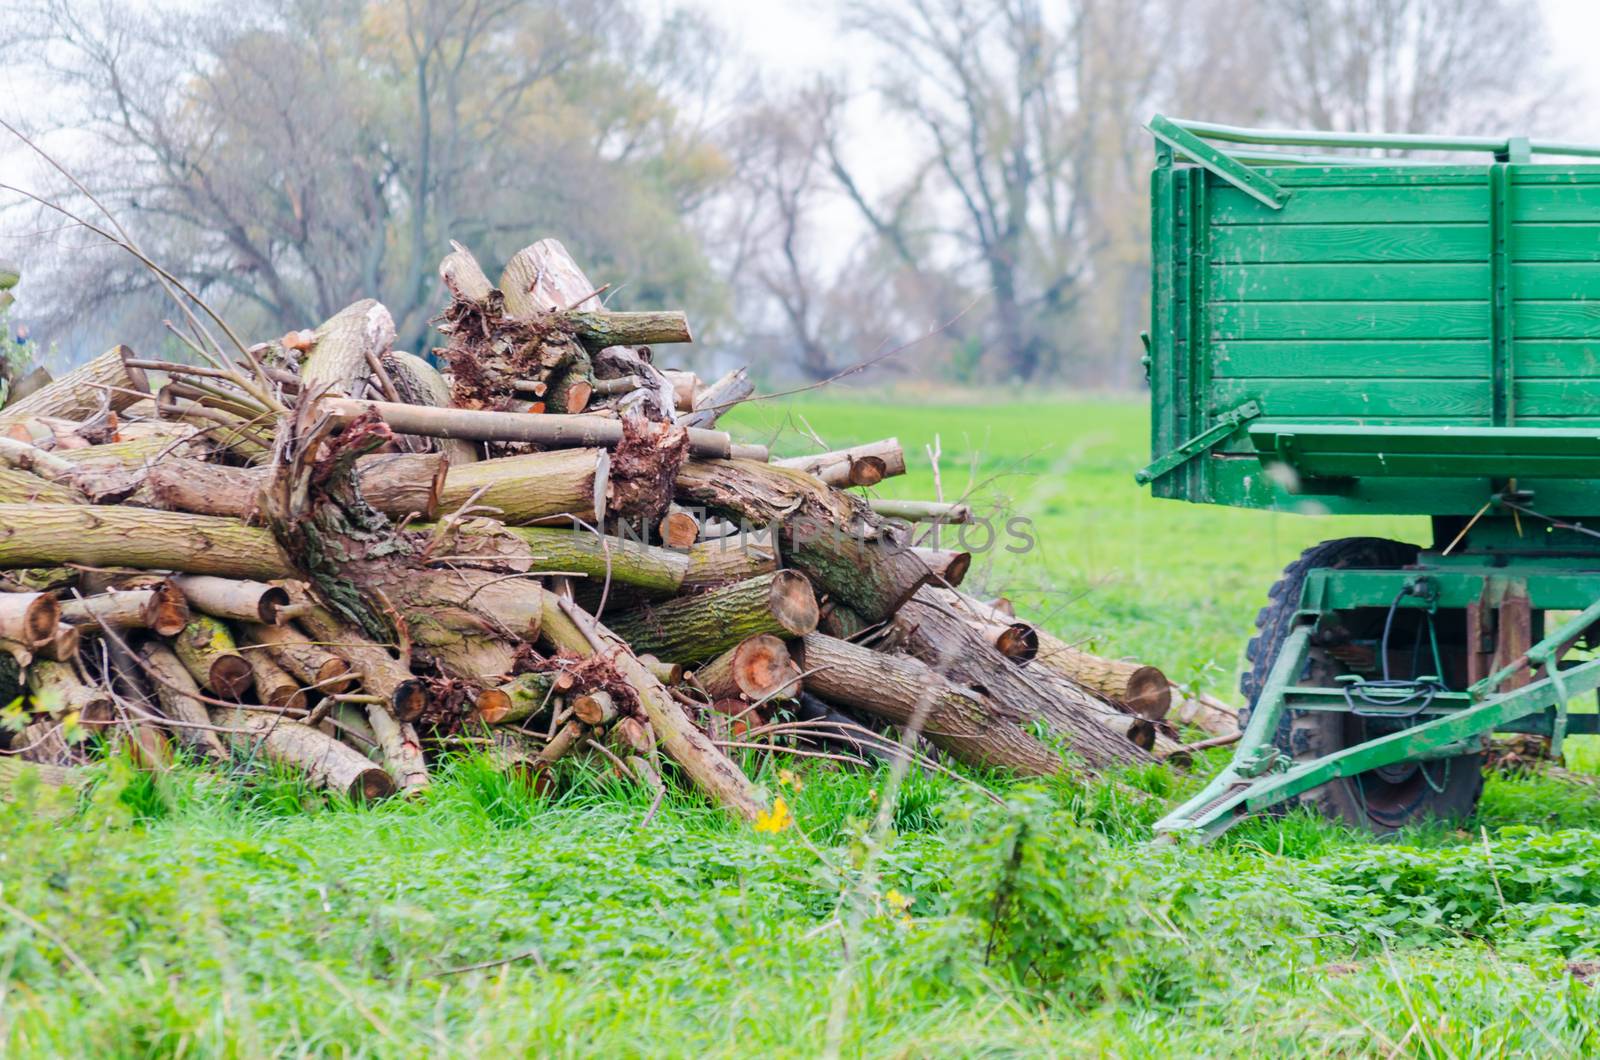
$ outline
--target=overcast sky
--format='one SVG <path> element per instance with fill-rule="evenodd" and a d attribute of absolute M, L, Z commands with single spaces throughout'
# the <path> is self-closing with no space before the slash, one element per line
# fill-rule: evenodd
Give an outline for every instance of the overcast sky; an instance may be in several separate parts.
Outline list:
<path fill-rule="evenodd" d="M 689 0 L 709 12 L 728 29 L 739 46 L 764 67 L 775 72 L 803 73 L 806 69 L 836 67 L 842 60 L 831 0 Z M 1600 139 L 1600 62 L 1595 59 L 1596 44 L 1600 42 L 1600 0 L 1538 0 L 1546 13 L 1556 65 L 1572 72 L 1574 93 L 1586 102 L 1584 123 L 1570 129 L 1546 130 L 1547 135 L 1573 139 Z M 1448 133 L 1455 130 L 1383 130 Z M 1509 136 L 1524 130 L 1506 130 Z M 1184 115 L 1201 120 L 1205 115 Z"/>

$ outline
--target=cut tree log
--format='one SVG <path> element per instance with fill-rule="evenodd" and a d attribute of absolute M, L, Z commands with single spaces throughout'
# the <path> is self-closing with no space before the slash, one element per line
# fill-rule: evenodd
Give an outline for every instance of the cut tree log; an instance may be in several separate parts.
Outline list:
<path fill-rule="evenodd" d="M 282 587 L 252 580 L 230 579 L 204 575 L 181 575 L 173 580 L 185 599 L 196 609 L 214 617 L 231 621 L 276 625 L 280 621 L 279 612 L 290 604 L 290 594 Z"/>
<path fill-rule="evenodd" d="M 562 321 L 571 326 L 580 339 L 595 352 L 608 347 L 693 343 L 694 339 L 685 313 L 678 311 L 633 311 L 629 312 L 582 310 L 573 310 L 561 314 Z"/>
<path fill-rule="evenodd" d="M 125 361 L 134 355 L 128 347 L 119 345 L 28 395 L 11 401 L 0 412 L 0 433 L 12 425 L 37 417 L 56 417 L 78 421 L 89 419 L 105 408 L 115 413 L 126 409 L 151 393 L 147 377 L 141 369 L 127 367 Z"/>
<path fill-rule="evenodd" d="M 751 702 L 793 698 L 800 693 L 801 671 L 794 662 L 785 642 L 777 636 L 763 634 L 745 640 L 694 671 L 693 679 L 715 701 L 738 699 Z"/>
<path fill-rule="evenodd" d="M 1195 727 L 1215 737 L 1228 737 L 1240 731 L 1238 708 L 1204 693 L 1198 693 L 1193 696 L 1186 696 L 1175 686 L 1172 693 L 1180 698 L 1169 716 L 1182 724 Z"/>
<path fill-rule="evenodd" d="M 142 476 L 155 507 L 197 514 L 252 519 L 258 512 L 262 491 L 271 476 L 268 468 L 240 468 L 187 459 L 168 459 L 149 467 Z M 410 517 L 431 521 L 440 512 L 448 464 L 441 453 L 372 454 L 356 461 L 357 482 L 365 501 L 392 519 Z"/>
<path fill-rule="evenodd" d="M 185 597 L 171 581 L 163 581 L 157 588 L 116 590 L 81 598 L 62 601 L 61 616 L 65 622 L 85 627 L 92 633 L 103 626 L 115 630 L 146 629 L 164 637 L 175 636 L 186 627 L 190 619 L 190 611 Z"/>
<path fill-rule="evenodd" d="M 612 618 L 611 629 L 637 651 L 684 663 L 707 660 L 748 638 L 762 634 L 800 636 L 815 630 L 818 618 L 817 601 L 809 579 L 795 571 L 783 570 Z"/>
<path fill-rule="evenodd" d="M 771 533 L 764 530 L 723 537 L 693 545 L 688 551 L 688 565 L 680 588 L 685 591 L 709 588 L 773 572 L 779 569 L 780 563 L 777 548 Z"/>
<path fill-rule="evenodd" d="M 451 403 L 451 391 L 449 385 L 435 368 L 423 358 L 402 351 L 393 351 L 381 360 L 392 380 L 402 403 L 448 408 Z M 456 439 L 427 439 L 421 436 L 401 436 L 410 443 L 413 451 L 427 451 L 417 446 L 425 442 L 444 455 L 450 467 L 461 467 L 480 459 L 479 447 L 470 442 Z"/>
<path fill-rule="evenodd" d="M 1154 743 L 1154 723 L 1119 712 L 1115 705 L 1063 675 L 1034 664 L 1018 666 L 1005 657 L 984 636 L 980 623 L 975 626 L 972 614 L 951 606 L 949 592 L 930 588 L 920 590 L 895 616 L 894 627 L 899 643 L 940 673 L 965 686 L 983 688 L 989 700 L 1026 724 L 1042 723 L 1090 766 L 1151 761 L 1145 750 Z"/>
<path fill-rule="evenodd" d="M 1001 767 L 1028 775 L 1050 775 L 1063 770 L 1061 758 L 1031 734 L 1026 726 L 1031 719 L 950 680 L 913 657 L 875 651 L 861 645 L 813 633 L 803 638 L 804 689 L 820 698 L 866 712 L 926 738 L 965 764 L 987 767 Z"/>
<path fill-rule="evenodd" d="M 84 503 L 86 499 L 78 490 L 68 483 L 53 482 L 31 472 L 0 466 L 0 503 L 13 504 L 41 503 L 46 504 L 69 504 Z"/>
<path fill-rule="evenodd" d="M 251 666 L 256 699 L 263 704 L 292 711 L 305 711 L 308 702 L 306 692 L 300 681 L 280 666 L 267 650 L 250 650 L 242 653 Z"/>
<path fill-rule="evenodd" d="M 679 506 L 673 504 L 659 523 L 658 530 L 661 541 L 669 549 L 686 550 L 698 540 L 700 531 L 699 521 L 693 514 Z"/>
<path fill-rule="evenodd" d="M 42 593 L 0 593 L 0 640 L 14 641 L 29 649 L 39 648 L 51 641 L 62 618 L 60 605 L 54 596 Z"/>
<path fill-rule="evenodd" d="M 596 526 L 604 519 L 611 458 L 605 449 L 575 448 L 517 455 L 482 461 L 448 470 L 439 504 L 443 512 L 455 511 L 476 495 L 475 504 L 499 510 L 499 518 L 510 525 L 566 515 L 575 515 Z"/>
<path fill-rule="evenodd" d="M 558 697 L 571 690 L 575 684 L 573 677 L 562 670 L 524 673 L 496 687 L 482 690 L 475 699 L 478 719 L 488 724 L 513 724 L 533 717 L 560 702 Z"/>
<path fill-rule="evenodd" d="M 516 527 L 510 531 L 532 551 L 531 570 L 582 575 L 598 583 L 606 580 L 657 593 L 674 594 L 683 587 L 689 568 L 689 559 L 684 553 L 643 544 L 633 539 L 578 530 L 565 530 L 535 527 Z"/>
<path fill-rule="evenodd" d="M 849 448 L 805 456 L 773 460 L 775 465 L 802 470 L 837 488 L 874 485 L 885 478 L 906 474 L 906 462 L 904 452 L 897 438 L 890 438 Z"/>
<path fill-rule="evenodd" d="M 229 628 L 222 622 L 206 614 L 193 613 L 188 624 L 172 641 L 174 652 L 196 682 L 220 698 L 242 702 L 253 688 L 253 673 L 248 662 L 240 652 Z"/>
<path fill-rule="evenodd" d="M 870 498 L 869 504 L 873 512 L 886 519 L 895 519 L 911 522 L 935 522 L 952 525 L 974 523 L 974 512 L 970 505 L 964 503 L 884 498 Z"/>
<path fill-rule="evenodd" d="M 126 567 L 271 580 L 296 575 L 271 533 L 233 520 L 120 506 L 44 505 L 0 505 L 0 567 L 45 567 L 73 563 L 91 566 Z"/>
<path fill-rule="evenodd" d="M 394 323 L 387 309 L 374 299 L 363 299 L 346 307 L 316 329 L 314 342 L 299 368 L 300 390 L 316 399 L 357 396 L 363 391 L 363 385 L 372 374 L 372 364 L 391 350 L 396 335 Z"/>
<path fill-rule="evenodd" d="M 371 411 L 397 433 L 486 441 L 532 443 L 551 448 L 614 447 L 624 440 L 621 420 L 595 415 L 530 415 L 474 409 L 443 409 L 386 402 L 331 398 L 321 403 L 332 415 L 350 422 Z M 736 445 L 725 432 L 689 428 L 690 452 L 706 457 L 765 460 L 767 452 L 764 446 Z"/>
<path fill-rule="evenodd" d="M 36 659 L 28 670 L 27 685 L 34 712 L 47 714 L 58 722 L 73 714 L 78 715 L 78 723 L 88 730 L 108 727 L 116 718 L 116 703 L 105 689 L 85 681 L 71 664 Z"/>
<path fill-rule="evenodd" d="M 700 789 L 725 808 L 751 822 L 769 809 L 753 783 L 695 726 L 679 704 L 622 639 L 559 596 L 544 589 L 545 615 L 541 635 L 558 649 L 585 656 L 601 655 L 638 695 L 639 705 L 664 749 Z"/>
<path fill-rule="evenodd" d="M 611 695 L 603 690 L 596 689 L 573 697 L 571 708 L 573 717 L 580 722 L 592 728 L 599 728 L 610 724 L 617 719 L 619 712 Z"/>
<path fill-rule="evenodd" d="M 270 625 L 258 623 L 242 623 L 241 629 L 248 644 L 258 651 L 264 650 L 272 656 L 273 660 L 300 681 L 303 687 L 326 694 L 347 693 L 356 687 L 358 679 L 347 661 L 326 647 L 311 640 L 292 623 Z"/>
<path fill-rule="evenodd" d="M 313 728 L 274 713 L 241 709 L 219 708 L 212 713 L 216 723 L 229 729 L 232 742 L 238 752 L 247 755 L 258 752 L 269 761 L 303 771 L 314 786 L 337 792 L 357 801 L 373 801 L 393 794 L 397 787 L 388 772 L 357 751 Z"/>
<path fill-rule="evenodd" d="M 154 692 L 162 714 L 175 723 L 173 727 L 181 743 L 196 753 L 216 761 L 225 761 L 229 755 L 220 737 L 212 728 L 212 719 L 200 696 L 200 689 L 183 663 L 169 648 L 158 642 L 148 642 L 139 649 L 143 669 Z"/>
<path fill-rule="evenodd" d="M 1151 721 L 1165 719 L 1172 702 L 1172 686 L 1163 673 L 1155 667 L 1124 661 L 1104 659 L 1082 651 L 1046 631 L 1034 627 L 1034 635 L 1037 641 L 1036 662 L 1098 692 L 1130 713 Z M 970 616 L 976 622 L 1011 624 L 1015 611 L 999 608 L 969 595 L 928 589 L 929 599 L 954 612 Z"/>
<path fill-rule="evenodd" d="M 735 405 L 749 398 L 754 392 L 754 384 L 749 380 L 747 370 L 742 366 L 729 372 L 693 396 L 691 410 L 678 418 L 678 422 L 686 427 L 713 428 L 722 414 Z"/>
<path fill-rule="evenodd" d="M 298 619 L 298 624 L 314 637 L 318 645 L 344 660 L 367 693 L 383 699 L 397 720 L 408 725 L 423 716 L 430 704 L 426 683 L 411 673 L 408 663 L 393 656 L 384 646 L 370 640 L 323 608 L 312 604 Z"/>

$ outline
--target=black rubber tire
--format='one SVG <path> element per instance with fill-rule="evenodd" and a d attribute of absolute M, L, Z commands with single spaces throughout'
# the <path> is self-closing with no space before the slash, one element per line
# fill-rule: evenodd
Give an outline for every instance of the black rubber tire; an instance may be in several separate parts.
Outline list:
<path fill-rule="evenodd" d="M 1457 820 L 1472 815 L 1483 788 L 1482 755 L 1474 754 L 1393 769 L 1381 777 L 1376 771 L 1337 780 L 1300 795 L 1298 801 L 1328 817 L 1382 834 L 1423 819 Z M 1246 648 L 1249 667 L 1241 676 L 1240 687 L 1246 703 L 1239 722 L 1243 726 L 1292 627 L 1306 577 L 1314 569 L 1389 569 L 1415 563 L 1418 547 L 1382 538 L 1348 538 L 1328 541 L 1308 549 L 1286 568 L 1269 593 L 1269 602 L 1256 616 L 1257 633 Z M 1349 714 L 1320 712 L 1289 712 L 1281 721 L 1273 742 L 1280 750 L 1300 761 L 1321 757 L 1368 739 L 1363 719 Z M 1331 686 L 1343 667 L 1325 653 L 1313 647 L 1306 684 Z"/>

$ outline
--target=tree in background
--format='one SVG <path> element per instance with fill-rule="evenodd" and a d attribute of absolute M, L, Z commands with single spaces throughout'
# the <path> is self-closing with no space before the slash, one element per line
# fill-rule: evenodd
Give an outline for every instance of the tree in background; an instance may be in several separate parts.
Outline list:
<path fill-rule="evenodd" d="M 76 168 L 153 254 L 247 326 L 269 330 L 314 325 L 358 297 L 377 296 L 392 310 L 404 346 L 426 346 L 429 318 L 441 305 L 435 266 L 453 238 L 489 262 L 500 261 L 535 238 L 558 233 L 595 275 L 631 284 L 624 301 L 702 305 L 712 302 L 702 251 L 685 220 L 721 176 L 722 158 L 679 104 L 703 93 L 705 64 L 684 59 L 707 52 L 706 24 L 680 14 L 647 24 L 622 0 L 261 0 L 222 10 L 45 0 L 21 20 L 12 54 L 39 62 L 57 105 L 72 100 L 66 124 L 91 135 L 88 147 L 72 151 Z M 38 287 L 58 318 L 136 299 L 155 306 L 147 275 L 107 251 L 73 250 Z"/>

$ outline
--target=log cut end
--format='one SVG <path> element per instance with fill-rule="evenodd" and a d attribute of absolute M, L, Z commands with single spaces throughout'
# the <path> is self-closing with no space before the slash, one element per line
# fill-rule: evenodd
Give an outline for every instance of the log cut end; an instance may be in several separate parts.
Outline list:
<path fill-rule="evenodd" d="M 794 636 L 803 636 L 815 631 L 819 620 L 819 607 L 811 582 L 804 575 L 792 570 L 780 570 L 773 575 L 770 592 L 770 609 L 773 616 L 788 633 Z"/>
<path fill-rule="evenodd" d="M 1128 674 L 1123 702 L 1130 713 L 1151 721 L 1159 721 L 1165 718 L 1171 707 L 1172 699 L 1172 687 L 1162 670 L 1152 666 L 1140 666 Z"/>

